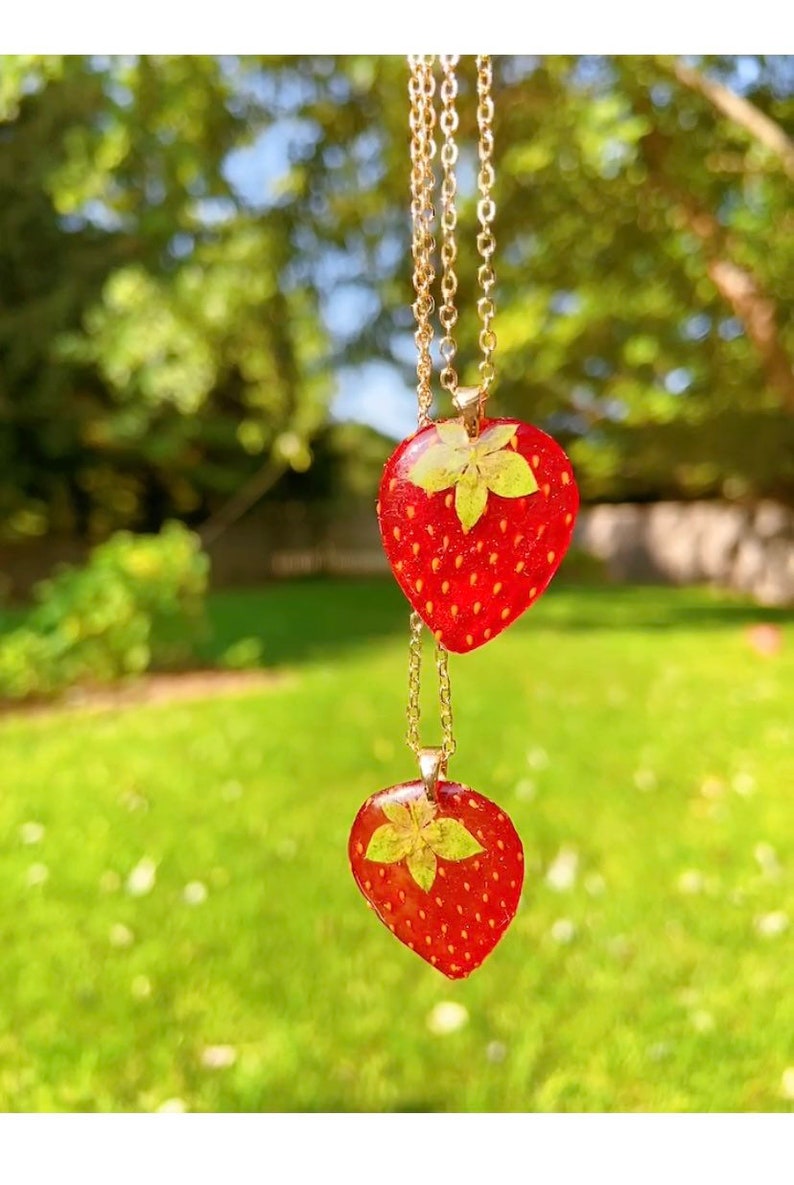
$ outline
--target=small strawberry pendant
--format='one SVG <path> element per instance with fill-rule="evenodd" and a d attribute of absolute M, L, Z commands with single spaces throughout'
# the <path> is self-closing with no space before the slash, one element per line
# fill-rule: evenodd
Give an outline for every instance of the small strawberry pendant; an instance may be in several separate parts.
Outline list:
<path fill-rule="evenodd" d="M 524 861 L 522 843 L 509 817 L 493 802 L 464 785 L 440 780 L 429 794 L 426 782 L 419 780 L 390 787 L 370 797 L 357 814 L 349 839 L 349 860 L 357 885 L 380 919 L 398 939 L 450 979 L 464 978 L 481 965 L 502 937 L 515 914 L 522 889 Z"/>
<path fill-rule="evenodd" d="M 396 578 L 409 601 L 438 640 L 448 650 L 462 654 L 477 648 L 502 632 L 541 596 L 556 572 L 571 542 L 579 499 L 570 462 L 558 444 L 540 429 L 516 420 L 482 418 L 478 436 L 471 439 L 463 423 L 453 420 L 430 424 L 399 445 L 386 464 L 379 492 L 378 515 L 383 546 Z"/>

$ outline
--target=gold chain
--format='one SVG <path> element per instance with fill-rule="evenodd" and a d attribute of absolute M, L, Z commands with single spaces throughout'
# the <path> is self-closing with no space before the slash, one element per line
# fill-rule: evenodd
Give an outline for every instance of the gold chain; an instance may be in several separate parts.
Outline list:
<path fill-rule="evenodd" d="M 434 161 L 436 154 L 435 55 L 410 55 L 411 197 L 414 304 L 413 309 L 416 324 L 418 425 L 422 428 L 431 422 L 432 388 L 433 288 L 436 278 L 434 259 Z M 458 348 L 453 333 L 457 322 L 457 191 L 456 168 L 459 153 L 456 138 L 459 121 L 456 105 L 458 93 L 457 70 L 460 55 L 441 55 L 441 109 L 439 123 L 443 139 L 441 146 L 441 296 L 439 318 L 443 332 L 439 348 L 443 364 L 440 376 L 440 385 L 454 396 L 459 379 L 454 364 Z M 476 275 L 481 294 L 478 301 L 481 403 L 487 395 L 495 374 L 494 356 L 497 340 L 493 325 L 495 315 L 494 290 L 496 281 L 493 260 L 496 244 L 493 228 L 496 210 L 494 199 L 493 69 L 490 55 L 476 56 L 477 81 L 478 173 L 477 219 L 479 224 L 476 243 L 481 262 Z"/>
<path fill-rule="evenodd" d="M 455 137 L 459 121 L 455 103 L 458 91 L 456 72 L 459 55 L 441 55 L 442 78 L 441 91 L 442 108 L 440 118 L 440 126 L 444 137 L 441 149 L 442 178 L 441 193 L 442 268 L 441 289 L 443 300 L 438 316 L 445 333 L 440 344 L 440 351 L 444 364 L 440 377 L 441 387 L 453 394 L 458 387 L 458 377 L 454 364 L 456 345 L 453 333 L 458 317 L 455 301 L 458 283 L 455 268 L 457 253 L 456 231 L 457 225 L 456 195 L 457 187 L 455 167 L 458 159 L 458 150 Z"/>
<path fill-rule="evenodd" d="M 492 63 L 489 55 L 478 55 L 477 60 L 477 85 L 478 105 L 477 109 L 479 170 L 478 179 L 479 199 L 477 209 L 480 231 L 477 237 L 477 246 L 482 262 L 478 270 L 478 281 L 483 294 L 477 305 L 481 326 L 479 341 L 482 357 L 479 367 L 482 391 L 486 394 L 495 374 L 493 358 L 496 345 L 496 336 L 492 327 L 495 313 L 495 308 L 492 294 L 495 284 L 495 275 L 492 262 L 496 244 L 492 228 L 495 215 L 495 204 L 491 195 L 494 182 L 493 151 L 494 145 L 493 126 L 494 106 L 491 93 L 492 83 Z"/>
<path fill-rule="evenodd" d="M 435 55 L 409 55 L 409 67 L 412 250 L 417 384 L 418 424 L 421 428 L 431 423 L 432 390 L 433 288 L 436 277 L 434 262 L 434 159 L 436 154 Z M 440 377 L 441 386 L 454 396 L 458 388 L 458 376 L 454 365 L 457 349 L 454 332 L 457 321 L 457 238 L 456 180 L 458 115 L 456 107 L 458 55 L 441 55 L 441 113 L 439 122 L 443 140 L 441 148 L 441 286 L 442 302 L 438 315 L 444 333 L 439 346 L 443 365 Z M 494 184 L 492 70 L 490 55 L 477 56 L 478 191 L 477 216 L 479 224 L 477 248 L 481 261 L 476 278 L 482 293 L 476 306 L 481 326 L 478 339 L 482 359 L 479 364 L 481 397 L 485 397 L 493 380 L 496 337 L 493 329 L 495 276 L 493 266 L 495 204 L 491 195 Z M 423 621 L 415 611 L 410 618 L 408 722 L 407 744 L 420 759 L 424 752 L 419 735 Z M 448 652 L 436 641 L 435 654 L 442 742 L 438 752 L 442 769 L 455 751 Z"/>
<path fill-rule="evenodd" d="M 413 310 L 416 323 L 418 424 L 420 428 L 430 423 L 430 410 L 432 403 L 432 369 L 431 346 L 433 338 L 432 316 L 434 309 L 432 289 L 435 278 L 433 259 L 435 244 L 432 231 L 435 214 L 433 203 L 434 178 L 433 161 L 435 154 L 434 55 L 410 55 L 410 68 L 411 196 L 413 277 L 415 296 Z M 409 747 L 419 758 L 423 751 L 419 733 L 423 621 L 415 611 L 410 618 L 408 724 L 406 740 Z M 442 731 L 440 754 L 442 768 L 455 751 L 447 650 L 437 642 L 434 650 L 439 692 L 439 712 Z M 441 318 L 448 336 L 454 323 L 454 288 L 448 296 L 448 273 L 454 261 L 454 221 L 451 228 L 444 227 L 445 262 L 450 252 L 447 244 L 451 239 L 453 255 L 449 264 L 445 263 L 444 309 L 453 308 L 453 319 L 447 326 L 448 312 Z M 454 135 L 456 115 L 444 114 L 442 126 L 445 139 L 442 162 L 446 176 L 453 176 L 454 159 L 449 161 L 449 139 Z M 449 70 L 454 75 L 454 67 L 445 68 L 445 88 L 442 96 L 446 112 L 454 108 L 455 88 L 450 95 Z M 454 213 L 454 190 L 441 200 L 451 204 Z"/>
<path fill-rule="evenodd" d="M 418 613 L 413 612 L 410 617 L 409 672 L 409 695 L 407 709 L 408 728 L 406 739 L 409 748 L 418 756 L 423 749 L 419 733 L 421 710 L 420 700 L 423 622 Z M 453 731 L 453 719 L 451 699 L 451 687 L 448 668 L 448 651 L 436 642 L 435 659 L 439 690 L 439 710 L 442 733 L 441 755 L 443 767 L 457 749 Z"/>
<path fill-rule="evenodd" d="M 435 55 L 410 55 L 409 60 L 411 73 L 409 83 L 411 148 L 411 195 L 413 284 L 415 295 L 413 309 L 416 325 L 414 337 L 417 348 L 417 382 L 418 424 L 420 428 L 430 423 L 430 410 L 432 402 L 432 365 L 431 348 L 433 337 L 432 315 L 434 308 L 432 289 L 435 278 L 433 259 L 435 244 L 432 232 L 435 213 L 432 200 L 434 187 L 433 160 L 436 151 L 434 94 L 435 82 L 433 71 Z"/>

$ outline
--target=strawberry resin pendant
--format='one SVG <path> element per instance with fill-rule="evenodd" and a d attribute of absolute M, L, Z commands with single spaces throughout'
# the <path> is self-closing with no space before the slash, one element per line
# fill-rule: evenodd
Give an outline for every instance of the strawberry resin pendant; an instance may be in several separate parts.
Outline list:
<path fill-rule="evenodd" d="M 466 977 L 480 965 L 498 943 L 515 914 L 522 889 L 524 861 L 521 841 L 509 817 L 493 802 L 462 784 L 439 781 L 429 794 L 427 782 L 420 780 L 390 787 L 372 796 L 361 808 L 353 824 L 349 842 L 350 864 L 359 888 L 381 920 L 399 940 L 452 980 Z"/>
<path fill-rule="evenodd" d="M 413 607 L 446 650 L 462 653 L 476 649 L 505 629 L 543 593 L 558 568 L 571 541 L 578 504 L 578 493 L 568 458 L 555 440 L 537 428 L 514 419 L 481 419 L 479 435 L 471 439 L 463 423 L 454 419 L 428 425 L 400 444 L 386 464 L 379 492 L 378 515 L 383 545 L 396 578 Z"/>

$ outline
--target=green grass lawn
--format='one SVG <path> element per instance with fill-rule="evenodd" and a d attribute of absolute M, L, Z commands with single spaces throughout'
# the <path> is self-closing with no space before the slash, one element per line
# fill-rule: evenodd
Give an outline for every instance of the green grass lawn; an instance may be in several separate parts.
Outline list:
<path fill-rule="evenodd" d="M 360 1110 L 543 1111 L 790 1110 L 794 1056 L 794 652 L 793 619 L 699 591 L 586 588 L 553 590 L 515 627 L 481 651 L 452 661 L 458 753 L 449 773 L 506 806 L 524 840 L 528 872 L 521 909 L 502 943 L 471 980 L 451 984 L 396 942 L 365 907 L 346 866 L 346 836 L 354 814 L 368 793 L 416 774 L 403 743 L 407 608 L 389 582 L 303 582 L 213 597 L 216 652 L 244 635 L 260 635 L 275 677 L 271 686 L 227 698 L 93 713 L 65 710 L 0 718 L 0 893 L 0 1107 L 9 1110 Z M 785 631 L 782 653 L 765 658 L 748 645 L 748 625 L 776 619 Z M 455 1031 L 437 1032 L 439 1014 L 464 1022 Z M 436 738 L 429 688 L 427 742 Z"/>

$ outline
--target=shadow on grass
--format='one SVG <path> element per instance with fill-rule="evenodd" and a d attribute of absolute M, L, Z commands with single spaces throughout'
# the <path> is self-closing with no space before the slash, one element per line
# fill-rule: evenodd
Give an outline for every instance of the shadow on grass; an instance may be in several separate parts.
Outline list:
<path fill-rule="evenodd" d="M 232 644 L 245 637 L 255 637 L 261 641 L 264 661 L 268 666 L 317 659 L 392 636 L 407 635 L 409 607 L 397 586 L 387 579 L 365 580 L 317 579 L 274 583 L 261 588 L 218 592 L 211 597 L 208 606 L 212 637 L 203 649 L 204 656 L 213 662 Z"/>
<path fill-rule="evenodd" d="M 763 624 L 784 626 L 794 623 L 794 609 L 762 606 L 733 594 L 705 588 L 676 588 L 657 586 L 604 586 L 594 587 L 559 585 L 549 592 L 538 616 L 544 615 L 543 626 L 558 626 L 567 630 L 593 630 L 610 629 L 633 630 L 728 629 Z"/>
<path fill-rule="evenodd" d="M 209 612 L 213 637 L 203 647 L 203 658 L 212 663 L 232 644 L 249 636 L 261 641 L 264 662 L 269 666 L 313 660 L 393 638 L 407 638 L 409 606 L 398 588 L 389 578 L 360 580 L 317 579 L 276 583 L 259 589 L 216 592 L 210 599 Z M 758 624 L 786 625 L 794 622 L 794 611 L 761 607 L 735 597 L 705 589 L 679 589 L 645 586 L 588 586 L 557 583 L 512 629 L 523 632 L 533 630 L 587 631 L 732 630 Z"/>

